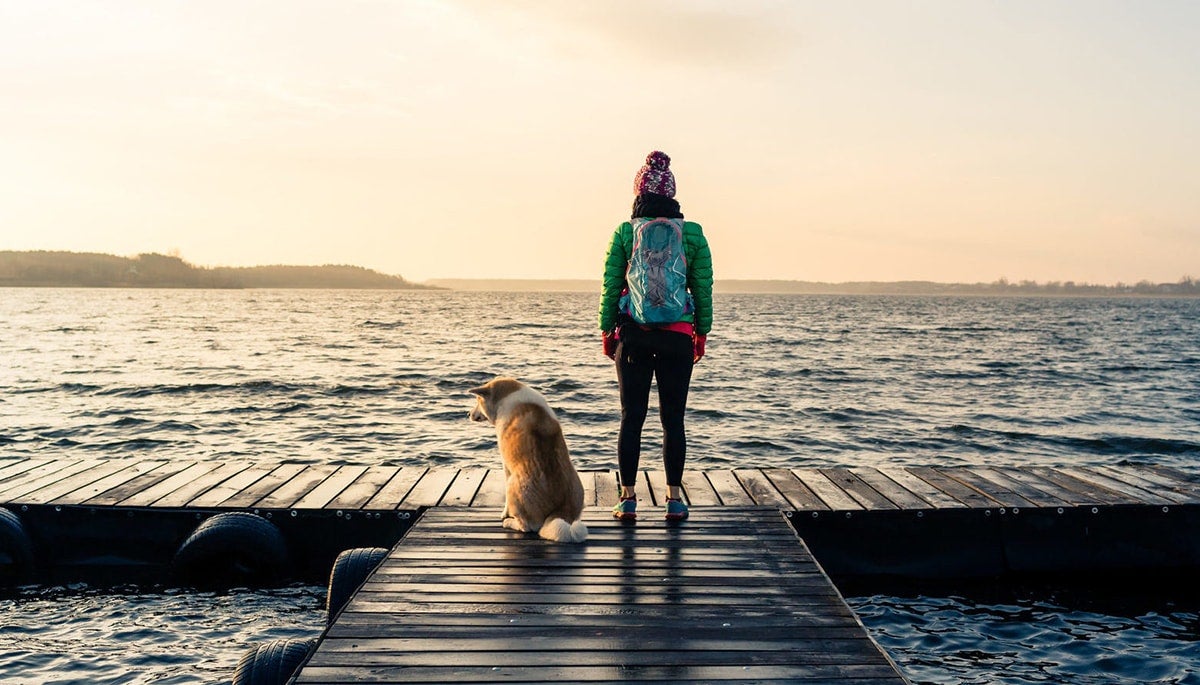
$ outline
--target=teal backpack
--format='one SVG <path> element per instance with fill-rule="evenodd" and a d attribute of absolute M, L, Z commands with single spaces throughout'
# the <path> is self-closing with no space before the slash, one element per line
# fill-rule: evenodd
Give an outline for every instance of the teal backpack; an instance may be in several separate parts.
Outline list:
<path fill-rule="evenodd" d="M 683 220 L 667 218 L 636 218 L 631 221 L 633 232 L 633 244 L 626 274 L 627 293 L 622 295 L 619 307 L 639 324 L 654 326 L 670 324 L 681 320 L 694 309 L 692 297 L 687 291 L 687 266 L 683 240 Z"/>

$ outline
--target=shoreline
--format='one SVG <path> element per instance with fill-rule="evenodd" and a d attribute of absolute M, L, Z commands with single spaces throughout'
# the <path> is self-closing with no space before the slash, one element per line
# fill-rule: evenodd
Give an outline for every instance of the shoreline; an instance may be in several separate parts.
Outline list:
<path fill-rule="evenodd" d="M 407 286 L 368 285 L 364 286 L 334 286 L 311 284 L 247 286 L 243 285 L 190 285 L 117 283 L 109 284 L 45 283 L 0 283 L 0 289 L 89 290 L 172 290 L 257 291 L 296 290 L 317 291 L 342 290 L 346 291 L 427 292 L 599 293 L 599 282 L 593 287 L 566 287 L 550 281 L 541 284 L 525 281 L 510 284 L 491 282 L 487 285 L 459 286 L 441 285 L 449 279 L 434 279 L 429 282 L 415 282 Z M 1200 297 L 1200 292 L 1143 292 L 1113 289 L 1082 292 L 1070 292 L 1016 289 L 999 291 L 947 288 L 941 289 L 890 289 L 886 287 L 863 289 L 830 287 L 826 288 L 760 289 L 727 282 L 714 284 L 714 295 L 774 295 L 864 297 L 928 297 L 1072 299 L 1126 299 L 1130 300 L 1189 299 Z"/>

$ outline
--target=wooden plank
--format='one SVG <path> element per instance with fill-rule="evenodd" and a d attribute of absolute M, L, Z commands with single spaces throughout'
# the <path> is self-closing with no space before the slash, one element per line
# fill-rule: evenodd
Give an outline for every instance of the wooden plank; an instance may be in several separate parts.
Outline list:
<path fill-rule="evenodd" d="M 380 623 L 377 613 L 348 611 L 329 628 L 328 636 L 336 638 L 378 639 L 429 636 L 461 637 L 465 635 L 478 635 L 481 627 L 494 626 L 494 615 L 463 613 L 426 613 L 421 617 L 429 620 L 422 624 Z M 728 615 L 717 620 L 698 621 L 690 636 L 723 638 L 733 626 L 740 635 L 761 636 L 765 631 L 769 635 L 794 635 L 803 639 L 821 638 L 850 638 L 862 635 L 857 626 L 846 626 L 845 616 L 853 614 L 847 609 L 844 615 L 832 611 L 827 614 L 777 614 L 761 613 L 752 621 L 733 621 Z M 594 614 L 582 620 L 569 614 L 542 613 L 525 615 L 505 626 L 505 632 L 512 630 L 516 635 L 535 632 L 574 636 L 581 632 L 602 635 L 628 629 L 631 619 L 618 614 Z M 341 650 L 340 643 L 331 643 L 329 650 Z"/>
<path fill-rule="evenodd" d="M 785 497 L 774 485 L 760 469 L 742 469 L 732 471 L 743 488 L 749 495 L 754 504 L 779 508 L 791 508 L 790 504 Z"/>
<path fill-rule="evenodd" d="M 982 478 L 1019 495 L 1034 506 L 1041 507 L 1059 507 L 1072 505 L 1070 501 L 1052 494 L 1059 489 L 1052 484 L 1030 476 L 1022 478 L 1022 474 L 1016 473 L 1019 469 L 1010 468 L 1004 469 L 993 467 L 976 467 L 973 471 Z"/>
<path fill-rule="evenodd" d="M 427 506 L 434 506 L 439 502 L 458 472 L 454 469 L 444 468 L 434 468 L 427 471 L 413 487 L 397 508 L 402 509 L 414 509 Z"/>
<path fill-rule="evenodd" d="M 908 490 L 876 468 L 865 467 L 851 468 L 851 472 L 876 491 L 902 510 L 919 510 L 930 509 L 931 505 L 917 495 Z"/>
<path fill-rule="evenodd" d="M 274 467 L 267 464 L 255 464 L 237 473 L 213 487 L 197 495 L 187 503 L 188 506 L 197 507 L 216 507 L 233 497 L 245 489 L 252 486 L 260 480 L 270 474 Z M 168 497 L 172 493 L 168 493 L 162 497 Z"/>
<path fill-rule="evenodd" d="M 1017 482 L 1023 483 L 1054 498 L 1060 502 L 1057 506 L 1075 506 L 1084 502 L 1080 494 L 1036 475 L 1027 467 L 1007 467 L 992 469 L 997 473 L 1002 474 Z M 1027 497 L 1033 501 L 1045 501 Z"/>
<path fill-rule="evenodd" d="M 814 469 L 793 469 L 792 473 L 831 510 L 838 511 L 857 511 L 863 509 L 862 505 L 856 500 L 831 481 L 822 473 Z"/>
<path fill-rule="evenodd" d="M 906 682 L 862 627 L 778 511 L 730 507 L 716 520 L 690 520 L 674 527 L 659 519 L 640 520 L 635 528 L 611 519 L 607 511 L 591 508 L 584 517 L 593 535 L 585 545 L 558 545 L 499 529 L 485 511 L 439 508 L 427 510 L 331 626 L 295 682 L 336 684 L 368 679 L 377 682 L 642 682 L 817 682 L 902 683 Z"/>
<path fill-rule="evenodd" d="M 1083 481 L 1068 475 L 1056 469 L 1047 467 L 1032 467 L 1028 469 L 1034 474 L 1042 478 L 1078 493 L 1083 496 L 1083 504 L 1114 504 L 1137 503 L 1122 494 L 1102 487 L 1094 483 Z"/>
<path fill-rule="evenodd" d="M 899 507 L 873 489 L 859 477 L 849 470 L 844 468 L 824 468 L 818 470 L 840 489 L 848 494 L 866 510 L 894 510 Z"/>
<path fill-rule="evenodd" d="M 726 506 L 744 506 L 755 505 L 754 501 L 731 470 L 712 470 L 705 473 L 717 494 L 722 504 Z"/>
<path fill-rule="evenodd" d="M 269 472 L 221 503 L 220 506 L 228 508 L 247 508 L 254 507 L 258 502 L 307 469 L 308 465 L 296 463 L 285 463 L 277 466 Z"/>
<path fill-rule="evenodd" d="M 366 470 L 354 481 L 325 506 L 327 510 L 357 510 L 363 508 L 398 471 L 400 467 L 394 466 L 368 466 Z"/>
<path fill-rule="evenodd" d="M 783 635 L 730 642 L 720 635 L 709 638 L 694 638 L 682 644 L 672 641 L 670 635 L 651 637 L 632 648 L 618 635 L 578 635 L 564 641 L 563 636 L 547 637 L 520 630 L 515 639 L 480 639 L 445 637 L 380 638 L 362 640 L 356 649 L 347 645 L 332 646 L 319 664 L 411 666 L 435 665 L 428 654 L 435 651 L 456 651 L 462 653 L 462 666 L 519 665 L 526 657 L 524 653 L 544 651 L 544 644 L 561 645 L 555 654 L 561 665 L 582 664 L 601 666 L 611 663 L 612 657 L 604 652 L 627 651 L 627 665 L 657 663 L 671 658 L 661 652 L 674 650 L 691 652 L 689 663 L 724 663 L 732 657 L 728 652 L 735 651 L 749 663 L 786 663 L 786 652 L 802 651 L 815 663 L 850 663 L 870 653 L 874 648 L 869 640 L 860 638 L 824 639 L 797 639 Z"/>
<path fill-rule="evenodd" d="M 486 614 L 422 612 L 420 624 L 380 622 L 376 613 L 346 611 L 327 632 L 333 638 L 381 639 L 413 636 L 414 627 L 418 630 L 417 636 L 447 634 L 478 634 L 482 628 L 494 627 L 494 617 Z M 739 621 L 728 615 L 712 617 L 696 622 L 694 627 L 698 635 L 727 634 L 733 629 L 739 632 L 764 630 L 776 632 L 781 631 L 805 639 L 824 637 L 845 639 L 861 635 L 860 628 L 846 626 L 844 617 L 852 614 L 847 610 L 846 614 L 808 615 L 759 613 L 752 621 Z M 602 633 L 647 625 L 653 618 L 643 621 L 627 615 L 594 613 L 590 615 L 542 613 L 523 616 L 516 621 L 509 620 L 506 629 L 558 634 L 571 634 L 581 631 L 597 631 Z M 339 643 L 332 643 L 328 649 L 340 651 Z"/>
<path fill-rule="evenodd" d="M 443 506 L 468 506 L 474 498 L 487 472 L 485 468 L 466 468 L 458 471 L 450 485 L 438 503 Z"/>
<path fill-rule="evenodd" d="M 27 457 L 18 457 L 4 456 L 0 458 L 0 480 L 3 480 L 3 474 L 5 470 L 29 460 Z"/>
<path fill-rule="evenodd" d="M 373 606 L 385 611 L 396 605 L 423 602 L 438 604 L 468 603 L 473 604 L 534 606 L 539 605 L 569 604 L 578 607 L 602 605 L 625 605 L 629 600 L 628 594 L 633 588 L 630 583 L 591 584 L 591 591 L 582 592 L 579 587 L 566 585 L 532 588 L 524 588 L 524 592 L 518 591 L 509 584 L 458 584 L 436 587 L 411 583 L 393 584 L 402 590 L 388 590 L 381 587 L 359 592 L 355 598 L 355 610 L 368 612 Z M 800 587 L 783 585 L 748 588 L 736 588 L 734 592 L 718 592 L 712 587 L 688 587 L 677 585 L 662 585 L 669 593 L 647 592 L 638 598 L 638 604 L 672 604 L 687 603 L 694 606 L 785 607 L 808 607 L 824 605 L 838 593 L 829 585 Z M 640 585 L 637 589 L 649 589 L 658 585 Z"/>
<path fill-rule="evenodd" d="M 956 480 L 937 469 L 930 467 L 912 467 L 907 470 L 915 476 L 927 482 L 934 487 L 971 508 L 990 508 L 1000 504 L 978 490 Z"/>
<path fill-rule="evenodd" d="M 174 475 L 188 466 L 191 462 L 167 462 L 164 466 L 142 474 L 117 486 L 108 489 L 81 503 L 85 505 L 98 506 L 113 506 L 136 493 L 153 486 Z"/>
<path fill-rule="evenodd" d="M 148 460 L 129 464 L 107 476 L 102 477 L 83 487 L 65 492 L 56 498 L 49 500 L 50 504 L 79 504 L 113 488 L 118 487 L 142 475 L 148 475 L 169 463 L 162 460 Z"/>
<path fill-rule="evenodd" d="M 830 508 L 806 486 L 789 470 L 777 468 L 764 470 L 764 474 L 785 498 L 792 508 L 798 511 L 826 511 Z"/>
<path fill-rule="evenodd" d="M 181 484 L 170 492 L 157 499 L 153 505 L 157 507 L 176 507 L 181 508 L 187 506 L 189 502 L 225 482 L 235 477 L 250 467 L 249 462 L 241 461 L 235 461 L 220 465 L 197 477 Z"/>
<path fill-rule="evenodd" d="M 1079 467 L 1065 467 L 1058 469 L 1068 475 L 1081 481 L 1096 484 L 1114 492 L 1118 492 L 1130 501 L 1156 505 L 1168 505 L 1176 503 L 1174 500 L 1163 497 L 1141 488 L 1110 477 L 1102 473 Z"/>
<path fill-rule="evenodd" d="M 1191 502 L 1200 502 L 1200 487 L 1186 476 L 1177 472 L 1159 467 L 1144 465 L 1133 465 L 1122 468 L 1144 479 L 1158 484 L 1160 488 L 1191 497 Z"/>
<path fill-rule="evenodd" d="M 662 568 L 644 567 L 639 564 L 613 567 L 599 566 L 580 566 L 573 571 L 571 578 L 591 582 L 594 578 L 606 583 L 620 580 L 656 584 L 664 582 L 692 583 L 698 585 L 722 584 L 731 586 L 743 583 L 750 585 L 823 582 L 824 576 L 812 567 L 802 565 L 792 573 L 780 574 L 775 567 L 754 568 L 750 567 L 731 568 L 675 567 L 664 572 Z M 561 583 L 563 576 L 552 568 L 525 567 L 519 575 L 510 574 L 501 567 L 481 565 L 459 566 L 450 570 L 437 560 L 432 565 L 400 564 L 385 561 L 376 570 L 376 581 L 383 584 L 413 580 L 428 582 L 473 582 L 482 578 L 494 583 L 537 584 L 544 582 Z M 492 525 L 501 525 L 497 519 Z"/>
<path fill-rule="evenodd" d="M 571 575 L 572 580 L 605 583 L 627 582 L 632 584 L 647 583 L 652 585 L 676 583 L 699 585 L 721 585 L 732 587 L 742 584 L 749 586 L 823 583 L 824 576 L 812 568 L 802 567 L 794 573 L 780 574 L 773 568 L 714 568 L 678 567 L 665 572 L 659 568 L 629 565 L 615 568 L 597 566 L 577 568 Z M 460 566 L 451 570 L 437 562 L 433 565 L 396 565 L 386 562 L 378 566 L 376 582 L 382 587 L 395 582 L 432 582 L 447 583 L 470 582 L 510 583 L 520 585 L 539 586 L 544 583 L 563 583 L 563 576 L 551 569 L 527 567 L 518 575 L 510 574 L 501 567 L 477 566 Z M 500 526 L 498 519 L 494 524 Z"/>
<path fill-rule="evenodd" d="M 690 506 L 717 506 L 722 503 L 715 489 L 706 477 L 703 471 L 685 470 L 681 480 L 686 500 Z"/>
<path fill-rule="evenodd" d="M 584 492 L 584 508 L 598 506 L 597 501 L 597 472 L 587 471 L 579 471 L 578 473 Z M 606 470 L 604 473 L 606 477 L 608 473 Z"/>
<path fill-rule="evenodd" d="M 54 460 L 46 459 L 13 459 L 5 464 L 5 466 L 0 471 L 0 488 L 5 488 L 12 482 L 20 478 L 33 469 L 46 466 L 55 462 Z"/>
<path fill-rule="evenodd" d="M 514 540 L 509 530 L 502 527 L 497 517 L 488 522 L 485 528 L 465 530 L 457 529 L 440 529 L 411 531 L 404 537 L 427 547 L 443 547 L 440 553 L 453 552 L 470 552 L 502 541 L 515 548 L 526 547 L 540 549 L 547 544 L 535 535 L 528 535 Z M 765 541 L 776 543 L 780 541 L 769 539 L 769 535 L 757 535 L 748 541 L 744 530 L 730 529 L 723 532 L 705 531 L 705 539 L 708 545 L 704 550 L 709 553 L 736 552 L 741 549 Z M 628 547 L 630 531 L 626 529 L 605 535 L 603 530 L 589 535 L 589 553 L 605 554 Z M 664 549 L 686 546 L 686 541 L 681 541 L 678 536 L 664 535 L 654 535 L 644 531 L 640 537 L 643 542 L 655 541 L 656 545 Z"/>
<path fill-rule="evenodd" d="M 0 490 L 0 502 L 19 502 L 21 497 L 40 488 L 89 469 L 102 461 L 98 459 L 52 461 L 29 470 L 10 482 L 4 483 L 5 487 Z"/>
<path fill-rule="evenodd" d="M 1200 476 L 1187 472 L 1185 472 L 1170 466 L 1161 464 L 1141 465 L 1138 468 L 1152 471 L 1165 478 L 1173 479 L 1178 482 L 1187 484 L 1193 488 L 1196 492 L 1200 493 Z"/>
<path fill-rule="evenodd" d="M 1104 475 L 1114 480 L 1135 486 L 1145 491 L 1178 504 L 1187 503 L 1196 503 L 1196 498 L 1189 494 L 1181 492 L 1165 487 L 1161 484 L 1145 478 L 1139 473 L 1127 468 L 1122 468 L 1099 465 L 1085 467 L 1086 470 Z"/>
<path fill-rule="evenodd" d="M 646 472 L 646 480 L 650 490 L 652 505 L 661 507 L 665 506 L 665 501 L 669 492 L 667 484 L 665 471 L 661 470 L 650 470 Z M 688 501 L 685 494 L 683 498 L 685 502 Z"/>
<path fill-rule="evenodd" d="M 293 508 L 297 502 L 335 473 L 339 466 L 327 464 L 307 464 L 299 471 L 283 482 L 279 483 L 270 491 L 264 494 L 256 501 L 245 505 L 268 509 L 284 509 Z"/>
<path fill-rule="evenodd" d="M 88 486 L 113 474 L 123 471 L 132 467 L 135 463 L 124 459 L 117 460 L 105 460 L 73 475 L 45 485 L 24 495 L 21 499 L 22 503 L 33 504 L 41 504 L 48 503 L 64 495 Z"/>
<path fill-rule="evenodd" d="M 524 593 L 545 591 L 567 593 L 573 589 L 583 593 L 619 593 L 636 587 L 686 589 L 698 590 L 702 588 L 718 594 L 736 595 L 748 588 L 755 588 L 754 592 L 777 593 L 794 591 L 828 593 L 832 591 L 820 574 L 783 575 L 761 571 L 752 571 L 755 575 L 725 573 L 705 576 L 693 574 L 686 577 L 663 573 L 660 569 L 639 569 L 641 575 L 630 573 L 606 576 L 578 573 L 572 575 L 572 584 L 564 585 L 561 576 L 544 574 L 522 574 L 519 579 L 497 567 L 485 567 L 472 574 L 431 572 L 381 575 L 378 582 L 362 592 L 391 591 L 420 587 L 485 589 L 489 592 L 519 591 Z M 722 573 L 718 569 L 700 569 L 710 574 Z"/>
<path fill-rule="evenodd" d="M 419 482 L 429 469 L 422 467 L 408 466 L 400 469 L 367 503 L 363 508 L 369 510 L 396 510 L 415 485 Z"/>
<path fill-rule="evenodd" d="M 292 505 L 296 509 L 309 509 L 316 510 L 323 509 L 347 487 L 366 471 L 367 467 L 354 465 L 340 465 L 335 472 Z"/>
<path fill-rule="evenodd" d="M 158 500 L 193 481 L 204 476 L 214 468 L 213 463 L 203 462 L 187 463 L 187 467 L 173 475 L 118 502 L 118 506 L 151 506 Z"/>
<path fill-rule="evenodd" d="M 651 506 L 656 506 L 653 496 L 650 489 L 648 472 L 643 470 L 639 472 L 635 485 L 635 493 L 639 503 L 644 506 L 648 503 Z"/>
<path fill-rule="evenodd" d="M 502 509 L 506 499 L 506 485 L 504 472 L 500 469 L 487 469 L 479 489 L 470 504 L 476 507 L 486 507 L 498 509 Z M 581 483 L 586 483 L 588 479 L 581 474 Z M 587 507 L 587 494 L 585 489 L 584 502 Z"/>
<path fill-rule="evenodd" d="M 997 502 L 1003 507 L 1021 508 L 1029 506 L 1033 503 L 1014 490 L 985 477 L 974 469 L 962 467 L 953 468 L 941 469 L 942 473 L 946 474 L 974 489 L 984 493 L 991 499 Z"/>
<path fill-rule="evenodd" d="M 904 468 L 883 466 L 878 468 L 880 472 L 906 489 L 927 502 L 935 509 L 950 508 L 964 508 L 964 504 L 931 485 L 923 479 L 919 478 Z"/>
<path fill-rule="evenodd" d="M 444 551 L 436 558 L 426 552 L 398 551 L 390 560 L 407 565 L 427 565 L 435 563 L 454 563 L 464 567 L 471 565 L 527 570 L 531 568 L 541 570 L 553 569 L 560 573 L 573 571 L 578 565 L 576 561 L 564 561 L 553 558 L 540 558 L 494 561 L 479 561 L 479 549 L 460 552 Z M 638 562 L 639 566 L 669 571 L 683 563 L 700 568 L 724 568 L 739 555 L 736 550 L 717 553 L 680 552 L 663 550 L 654 558 Z M 628 562 L 628 554 L 610 550 L 593 550 L 586 555 L 587 561 L 611 565 L 620 565 Z M 788 572 L 777 563 L 768 565 L 748 563 L 741 568 L 752 569 L 769 569 L 780 574 Z M 645 521 L 661 521 L 661 518 L 646 517 L 639 520 L 638 527 Z"/>
<path fill-rule="evenodd" d="M 618 503 L 619 495 L 619 473 L 615 470 L 595 473 L 594 486 L 596 494 L 596 506 L 606 509 L 610 509 Z M 585 485 L 585 493 L 587 489 Z"/>

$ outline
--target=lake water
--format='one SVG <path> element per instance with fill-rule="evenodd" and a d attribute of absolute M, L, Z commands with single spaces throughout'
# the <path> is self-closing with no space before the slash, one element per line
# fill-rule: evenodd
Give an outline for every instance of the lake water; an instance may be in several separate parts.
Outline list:
<path fill-rule="evenodd" d="M 611 362 L 600 355 L 593 294 L 408 291 L 267 291 L 0 289 L 0 447 L 5 455 L 74 456 L 147 456 L 221 460 L 233 457 L 311 462 L 498 466 L 492 431 L 466 421 L 469 388 L 499 374 L 516 376 L 540 389 L 559 413 L 574 458 L 580 467 L 615 468 L 617 397 Z M 718 295 L 708 355 L 696 369 L 689 412 L 690 468 L 907 464 L 1166 464 L 1196 473 L 1200 446 L 1200 300 Z M 848 598 L 881 642 L 917 682 L 1200 683 L 1195 601 L 1063 606 L 1049 590 L 1010 598 L 865 593 Z M 0 678 L 5 682 L 220 682 L 245 647 L 272 630 L 283 636 L 315 636 L 321 627 L 320 588 L 193 596 L 168 591 L 111 593 L 84 588 L 34 588 L 0 599 Z M 652 468 L 656 452 L 651 420 L 642 464 Z"/>

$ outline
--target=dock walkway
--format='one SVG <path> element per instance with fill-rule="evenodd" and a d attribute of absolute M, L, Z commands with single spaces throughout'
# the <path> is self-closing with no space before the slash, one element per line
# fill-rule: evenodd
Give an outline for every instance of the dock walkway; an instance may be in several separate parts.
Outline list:
<path fill-rule="evenodd" d="M 1132 571 L 1178 571 L 1200 568 L 1200 477 L 1162 466 L 997 466 L 945 467 L 765 468 L 688 470 L 683 478 L 684 497 L 697 515 L 708 518 L 707 508 L 763 507 L 783 512 L 828 573 L 835 575 L 888 575 L 915 578 L 979 577 L 1013 573 L 1124 573 Z M 423 510 L 433 507 L 471 507 L 497 517 L 504 500 L 502 469 L 242 461 L 169 461 L 160 459 L 0 458 L 0 503 L 24 520 L 45 564 L 71 573 L 105 556 L 142 557 L 137 563 L 162 564 L 203 517 L 226 511 L 250 511 L 273 520 L 304 565 L 299 575 L 319 573 L 339 550 L 349 546 L 391 546 Z M 581 471 L 587 507 L 609 508 L 617 501 L 617 473 L 606 471 Z M 663 507 L 665 473 L 644 470 L 636 486 L 643 509 Z"/>
<path fill-rule="evenodd" d="M 584 515 L 591 535 L 583 545 L 557 545 L 500 528 L 494 512 L 460 507 L 428 509 L 340 613 L 294 681 L 299 685 L 354 683 L 398 683 L 585 682 L 590 683 L 689 682 L 898 684 L 907 682 L 865 630 L 779 510 L 727 508 L 720 515 L 668 526 L 659 515 L 630 524 L 613 520 L 608 512 L 591 509 Z"/>
<path fill-rule="evenodd" d="M 1200 567 L 1200 477 L 1162 466 L 758 468 L 687 471 L 683 486 L 693 517 L 678 529 L 661 519 L 665 481 L 662 471 L 644 471 L 637 485 L 643 518 L 632 528 L 612 520 L 608 510 L 618 497 L 616 471 L 581 471 L 591 537 L 585 545 L 553 545 L 500 528 L 504 476 L 501 469 L 227 461 L 0 457 L 0 504 L 10 568 L 63 582 L 117 571 L 122 579 L 168 574 L 181 543 L 220 512 L 253 512 L 279 532 L 293 578 L 326 578 L 338 552 L 355 547 L 391 547 L 389 556 L 337 618 L 300 676 L 298 683 L 386 682 L 905 682 L 852 614 L 825 572 L 838 577 L 971 578 L 1050 573 L 1086 580 L 1111 575 L 1146 579 L 1149 572 L 1192 578 Z"/>
<path fill-rule="evenodd" d="M 0 505 L 44 505 L 93 507 L 368 511 L 413 510 L 434 506 L 500 507 L 503 502 L 503 473 L 501 469 L 363 465 L 338 465 L 242 461 L 171 461 L 158 459 L 0 458 Z M 1106 507 L 1136 505 L 1163 507 L 1200 504 L 1200 481 L 1170 468 L 1152 466 L 986 467 L 784 468 L 687 471 L 683 482 L 685 497 L 692 506 L 765 506 L 799 512 L 884 512 L 945 510 L 1053 509 L 1086 506 Z M 617 497 L 616 471 L 583 471 L 586 506 L 612 507 Z M 645 471 L 638 482 L 640 500 L 661 507 L 666 476 L 660 471 Z"/>

